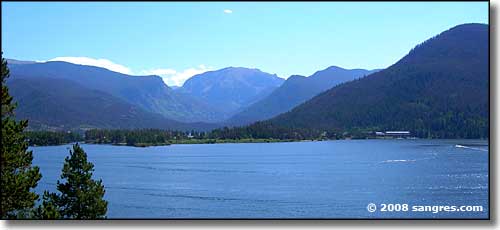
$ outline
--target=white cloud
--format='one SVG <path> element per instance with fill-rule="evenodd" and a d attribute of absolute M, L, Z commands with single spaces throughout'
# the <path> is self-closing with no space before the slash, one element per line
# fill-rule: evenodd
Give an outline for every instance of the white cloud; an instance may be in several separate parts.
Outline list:
<path fill-rule="evenodd" d="M 161 69 L 156 69 L 144 70 L 139 73 L 142 75 L 156 75 L 163 76 L 172 75 L 177 73 L 176 70 L 172 69 L 163 69 L 159 68 Z"/>
<path fill-rule="evenodd" d="M 222 11 L 225 12 L 223 13 L 229 14 L 233 13 L 233 11 L 229 9 L 226 9 Z"/>
<path fill-rule="evenodd" d="M 128 68 L 122 65 L 117 64 L 107 59 L 97 59 L 86 57 L 58 57 L 48 60 L 49 61 L 62 61 L 71 63 L 76 64 L 94 66 L 105 68 L 109 70 L 125 74 L 132 74 L 132 71 Z"/>
<path fill-rule="evenodd" d="M 71 63 L 76 64 L 94 66 L 105 68 L 109 70 L 130 75 L 157 75 L 161 77 L 165 83 L 169 86 L 181 86 L 186 80 L 195 75 L 200 74 L 213 69 L 202 64 L 196 67 L 186 69 L 182 71 L 178 71 L 174 69 L 166 68 L 160 68 L 138 71 L 139 72 L 133 71 L 128 67 L 118 64 L 114 63 L 107 59 L 97 59 L 86 57 L 56 57 L 47 61 L 62 61 Z"/>
<path fill-rule="evenodd" d="M 159 75 L 168 86 L 182 86 L 184 82 L 193 76 L 199 74 L 212 70 L 212 68 L 210 67 L 206 67 L 206 66 L 202 64 L 197 67 L 191 68 L 186 69 L 182 71 L 177 71 L 173 69 L 153 69 L 141 71 L 140 74 L 149 75 Z"/>

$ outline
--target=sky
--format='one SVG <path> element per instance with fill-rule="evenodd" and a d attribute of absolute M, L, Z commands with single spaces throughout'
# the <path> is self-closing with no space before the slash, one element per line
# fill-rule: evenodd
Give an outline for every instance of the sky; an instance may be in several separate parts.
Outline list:
<path fill-rule="evenodd" d="M 233 66 L 254 68 L 286 78 L 295 74 L 307 76 L 333 65 L 349 69 L 356 68 L 373 69 L 386 68 L 404 56 L 416 45 L 454 26 L 465 23 L 488 23 L 488 2 L 204 2 L 6 2 L 2 2 L 2 49 L 4 57 L 21 60 L 44 61 L 57 60 L 104 67 L 114 71 L 135 75 L 161 75 L 168 86 L 180 85 L 191 76 L 207 71 Z"/>

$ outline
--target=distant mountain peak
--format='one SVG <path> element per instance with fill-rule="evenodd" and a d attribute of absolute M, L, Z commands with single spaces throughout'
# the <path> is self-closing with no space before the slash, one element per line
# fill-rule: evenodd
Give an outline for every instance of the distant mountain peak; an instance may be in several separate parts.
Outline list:
<path fill-rule="evenodd" d="M 326 68 L 321 70 L 316 71 L 315 73 L 310 76 L 311 77 L 315 77 L 319 75 L 327 74 L 331 75 L 332 73 L 341 72 L 346 72 L 350 70 L 346 69 L 345 69 L 341 67 L 335 66 L 330 66 Z"/>
<path fill-rule="evenodd" d="M 10 64 L 32 64 L 41 63 L 43 62 L 31 61 L 22 60 L 10 59 L 6 58 L 7 63 Z"/>
<path fill-rule="evenodd" d="M 232 66 L 224 68 L 223 68 L 219 70 L 210 71 L 212 72 L 217 71 L 238 72 L 242 71 L 245 72 L 252 72 L 261 73 L 265 73 L 264 71 L 261 70 L 257 68 L 238 67 L 237 67 Z M 272 75 L 277 75 L 275 74 L 270 74 Z M 269 74 L 270 73 L 266 73 L 267 74 Z"/>
<path fill-rule="evenodd" d="M 337 66 L 334 65 L 330 66 L 323 70 L 346 70 L 348 69 Z"/>
<path fill-rule="evenodd" d="M 453 27 L 446 31 L 444 32 L 455 30 L 462 30 L 460 29 L 470 30 L 472 28 L 484 28 L 484 26 L 488 26 L 488 24 L 480 23 L 466 23 L 458 25 L 454 27 Z"/>
<path fill-rule="evenodd" d="M 79 84 L 88 89 L 105 92 L 126 102 L 139 107 L 145 111 L 160 114 L 169 119 L 185 122 L 212 121 L 218 120 L 219 112 L 201 101 L 192 98 L 188 95 L 183 95 L 179 94 L 164 84 L 162 78 L 156 75 L 138 76 L 129 75 L 112 71 L 106 68 L 86 65 L 82 65 L 61 61 L 52 61 L 50 62 L 39 63 L 28 65 L 13 65 L 9 66 L 11 75 L 16 78 L 33 80 L 40 78 L 64 80 L 68 80 Z"/>
<path fill-rule="evenodd" d="M 270 74 L 255 68 L 235 67 L 227 67 L 219 70 L 210 71 L 193 76 L 184 83 L 181 90 L 210 103 L 215 107 L 218 107 L 230 114 L 262 97 L 262 94 L 268 94 L 274 89 L 280 86 L 285 80 L 280 78 L 275 74 Z"/>
<path fill-rule="evenodd" d="M 301 75 L 292 75 L 286 80 L 297 78 L 307 78 L 305 76 Z"/>
<path fill-rule="evenodd" d="M 232 117 L 228 122 L 229 125 L 239 125 L 270 118 L 277 115 L 288 111 L 294 107 L 320 93 L 336 85 L 359 78 L 372 73 L 374 71 L 360 69 L 348 70 L 335 66 L 331 66 L 323 70 L 318 71 L 309 77 L 298 75 L 292 75 L 278 88 L 266 97 L 260 100 L 246 108 Z"/>
<path fill-rule="evenodd" d="M 238 66 L 228 66 L 230 67 L 226 67 L 219 70 L 255 70 L 260 71 L 259 69 L 255 68 L 242 67 Z"/>

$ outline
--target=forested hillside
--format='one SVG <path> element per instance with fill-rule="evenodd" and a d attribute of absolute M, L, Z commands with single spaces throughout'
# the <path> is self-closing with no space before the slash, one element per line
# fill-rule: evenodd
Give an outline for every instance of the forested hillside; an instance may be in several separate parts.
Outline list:
<path fill-rule="evenodd" d="M 378 70 L 350 69 L 346 69 L 335 66 L 331 66 L 323 70 L 318 71 L 308 77 L 298 75 L 294 75 L 289 78 L 278 88 L 269 95 L 246 108 L 232 117 L 227 123 L 230 125 L 240 125 L 249 124 L 261 120 L 265 120 L 288 111 L 318 94 L 335 86 L 341 83 L 357 79 L 373 73 Z"/>
<path fill-rule="evenodd" d="M 489 82 L 488 43 L 488 25 L 480 24 L 463 24 L 455 27 L 417 46 L 398 62 L 386 69 L 363 78 L 337 86 L 317 96 L 289 112 L 262 123 L 252 125 L 246 129 L 258 127 L 265 133 L 271 133 L 279 127 L 291 130 L 306 129 L 332 133 L 381 131 L 388 130 L 409 130 L 415 136 L 434 138 L 488 138 L 489 122 L 488 91 Z M 239 129 L 244 134 L 245 129 Z"/>

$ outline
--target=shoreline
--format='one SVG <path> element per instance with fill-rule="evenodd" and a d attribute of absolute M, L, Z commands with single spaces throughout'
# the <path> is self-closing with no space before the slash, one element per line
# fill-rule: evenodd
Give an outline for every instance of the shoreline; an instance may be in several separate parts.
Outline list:
<path fill-rule="evenodd" d="M 201 140 L 197 139 L 193 140 L 186 140 L 176 141 L 165 143 L 136 143 L 132 144 L 122 143 L 105 143 L 89 142 L 83 141 L 78 143 L 100 145 L 124 146 L 142 148 L 148 147 L 165 146 L 175 145 L 198 144 L 227 144 L 250 143 L 280 143 L 303 142 L 321 142 L 326 141 L 349 140 L 476 140 L 489 141 L 489 139 L 460 139 L 438 138 L 407 138 L 403 139 L 393 138 L 367 138 L 359 139 L 347 138 L 342 139 L 329 139 L 307 140 L 296 140 L 288 139 L 284 140 L 276 139 L 238 139 L 240 140 L 232 139 L 211 139 Z M 28 147 L 36 147 L 59 146 L 73 144 L 78 142 L 72 142 L 70 143 L 65 143 L 54 145 L 31 145 Z"/>

